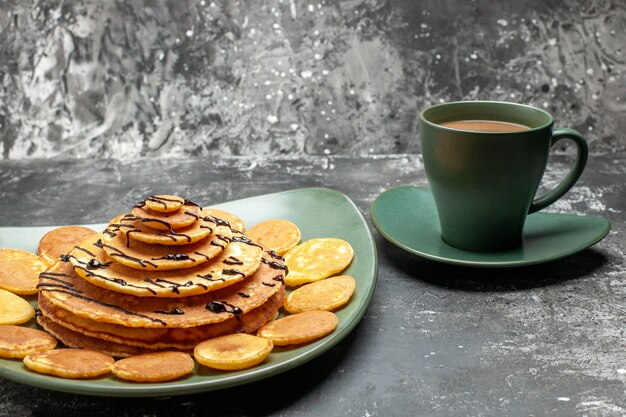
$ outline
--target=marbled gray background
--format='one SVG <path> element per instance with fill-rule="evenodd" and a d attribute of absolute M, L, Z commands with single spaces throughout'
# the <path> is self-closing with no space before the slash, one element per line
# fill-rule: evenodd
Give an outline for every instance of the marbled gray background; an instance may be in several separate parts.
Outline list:
<path fill-rule="evenodd" d="M 349 155 L 418 153 L 416 114 L 423 107 L 437 102 L 464 99 L 498 99 L 532 104 L 553 111 L 558 125 L 574 127 L 586 134 L 594 154 L 626 150 L 626 83 L 626 2 L 619 0 L 529 0 L 421 0 L 355 0 L 333 1 L 305 0 L 243 1 L 16 1 L 0 1 L 0 155 L 5 159 L 52 157 L 86 158 L 97 157 L 128 159 L 145 156 L 181 157 L 234 155 L 317 154 Z"/>

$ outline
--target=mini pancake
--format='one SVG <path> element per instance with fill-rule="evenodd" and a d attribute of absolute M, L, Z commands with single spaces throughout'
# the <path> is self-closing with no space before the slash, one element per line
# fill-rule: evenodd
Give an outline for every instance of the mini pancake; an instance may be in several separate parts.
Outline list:
<path fill-rule="evenodd" d="M 186 201 L 181 197 L 169 195 L 158 195 L 156 196 L 150 196 L 144 200 L 144 203 L 147 208 L 157 212 L 164 213 L 168 213 L 178 211 Z"/>
<path fill-rule="evenodd" d="M 266 246 L 277 253 L 278 255 L 282 255 L 300 243 L 301 237 L 301 233 L 298 227 L 293 223 L 287 220 L 270 220 L 259 223 L 250 229 L 245 233 L 248 237 Z"/>
<path fill-rule="evenodd" d="M 163 230 L 179 229 L 187 227 L 191 225 L 198 220 L 201 213 L 201 208 L 195 204 L 189 202 L 181 206 L 180 210 L 170 213 L 163 213 L 156 211 L 154 211 L 146 207 L 135 206 L 132 210 L 133 216 L 142 221 L 145 225 L 154 229 Z"/>
<path fill-rule="evenodd" d="M 61 255 L 66 255 L 77 245 L 86 239 L 97 234 L 97 232 L 89 228 L 81 226 L 64 226 L 52 230 L 44 235 L 39 242 L 38 255 L 51 265 L 58 261 Z"/>
<path fill-rule="evenodd" d="M 47 269 L 50 266 L 43 259 L 32 253 L 20 250 L 12 249 L 0 249 L 0 288 L 4 289 L 16 294 L 25 295 L 33 294 L 37 293 L 37 286 L 39 273 Z"/>
<path fill-rule="evenodd" d="M 240 316 L 260 306 L 283 288 L 284 271 L 262 263 L 256 272 L 244 280 L 224 288 L 197 296 L 180 298 L 138 297 L 126 294 L 121 294 L 98 287 L 77 276 L 70 263 L 60 262 L 41 276 L 39 298 L 45 297 L 57 307 L 68 311 L 80 317 L 100 322 L 119 324 L 130 327 L 165 328 L 169 327 L 186 328 L 202 325 L 222 322 L 231 318 Z"/>
<path fill-rule="evenodd" d="M 23 360 L 25 365 L 30 369 L 37 372 L 66 378 L 77 379 L 91 378 L 103 375 L 110 372 L 110 368 L 115 361 L 111 356 L 100 352 L 90 350 L 78 349 L 57 349 L 29 354 Z"/>
<path fill-rule="evenodd" d="M 129 268 L 114 261 L 101 248 L 102 242 L 95 238 L 89 239 L 73 250 L 69 259 L 77 273 L 86 280 L 101 287 L 125 294 L 130 294 L 142 297 L 160 297 L 175 298 L 200 294 L 219 289 L 240 281 L 254 273 L 258 268 L 261 260 L 262 248 L 244 237 L 236 236 L 218 256 L 195 267 L 180 270 L 150 271 Z"/>
<path fill-rule="evenodd" d="M 232 236 L 230 228 L 223 226 L 216 227 L 210 235 L 204 239 L 192 244 L 173 246 L 148 244 L 140 241 L 132 241 L 128 239 L 128 235 L 120 232 L 119 223 L 113 223 L 108 225 L 105 232 L 101 235 L 103 250 L 116 262 L 131 268 L 146 270 L 165 270 L 189 268 L 208 261 L 223 251 L 225 247 L 231 240 Z M 75 249 L 70 253 L 77 258 L 87 263 L 90 258 L 89 254 Z"/>
<path fill-rule="evenodd" d="M 172 245 L 187 245 L 198 241 L 205 238 L 211 234 L 217 226 L 217 221 L 208 216 L 204 216 L 190 226 L 182 229 L 169 231 L 152 229 L 144 225 L 141 221 L 136 219 L 132 214 L 128 214 L 119 218 L 118 222 L 120 231 L 127 235 L 131 240 L 144 242 L 149 244 Z"/>
<path fill-rule="evenodd" d="M 191 328 L 150 328 L 128 327 L 117 324 L 103 323 L 79 317 L 50 303 L 45 296 L 39 298 L 39 307 L 44 317 L 51 321 L 72 331 L 91 337 L 116 343 L 152 349 L 161 349 L 172 348 L 184 350 L 192 350 L 199 343 L 207 339 L 233 333 L 252 333 L 275 317 L 285 298 L 285 292 L 283 287 L 260 306 L 242 315 L 238 319 L 234 317 L 219 323 L 198 326 Z"/>
<path fill-rule="evenodd" d="M 111 371 L 117 378 L 139 382 L 162 382 L 174 380 L 191 373 L 194 367 L 194 362 L 189 354 L 182 352 L 171 352 L 148 353 L 119 360 L 111 367 Z"/>
<path fill-rule="evenodd" d="M 343 240 L 334 238 L 320 238 L 309 240 L 295 247 L 285 254 L 284 258 L 290 272 L 285 280 L 286 285 L 291 286 L 295 286 L 310 282 L 321 280 L 344 270 L 351 263 L 353 256 L 353 249 L 349 243 Z"/>
<path fill-rule="evenodd" d="M 115 357 L 127 357 L 153 351 L 134 346 L 130 346 L 111 342 L 87 336 L 64 327 L 54 322 L 43 316 L 38 316 L 37 321 L 40 326 L 60 341 L 67 347 L 81 349 L 85 349 L 100 352 Z"/>
<path fill-rule="evenodd" d="M 356 285 L 355 281 L 353 277 L 344 275 L 329 278 L 302 286 L 289 294 L 284 306 L 287 311 L 291 313 L 298 313 L 306 311 L 317 310 L 332 311 L 346 304 L 349 300 L 354 292 Z"/>
<path fill-rule="evenodd" d="M 337 327 L 338 319 L 334 313 L 325 311 L 308 311 L 302 313 L 286 316 L 268 323 L 259 329 L 256 335 L 272 340 L 275 345 L 281 346 L 306 343 L 324 336 L 332 332 Z"/>
<path fill-rule="evenodd" d="M 215 208 L 205 208 L 202 210 L 203 216 L 211 216 L 222 220 L 228 222 L 231 228 L 232 229 L 237 231 L 244 232 L 244 223 L 242 219 L 235 215 L 229 212 Z"/>
<path fill-rule="evenodd" d="M 22 358 L 29 354 L 46 350 L 54 349 L 57 344 L 57 340 L 46 332 L 40 330 L 18 326 L 10 325 L 0 325 L 0 357 L 9 358 Z"/>
<path fill-rule="evenodd" d="M 35 314 L 34 308 L 24 299 L 6 290 L 0 289 L 0 324 L 4 324 L 11 325 L 24 323 L 30 320 Z"/>
<path fill-rule="evenodd" d="M 246 334 L 232 334 L 208 340 L 197 345 L 194 351 L 194 356 L 197 362 L 211 368 L 223 370 L 239 370 L 248 368 L 263 362 L 269 355 L 273 348 L 273 344 L 271 340 Z"/>

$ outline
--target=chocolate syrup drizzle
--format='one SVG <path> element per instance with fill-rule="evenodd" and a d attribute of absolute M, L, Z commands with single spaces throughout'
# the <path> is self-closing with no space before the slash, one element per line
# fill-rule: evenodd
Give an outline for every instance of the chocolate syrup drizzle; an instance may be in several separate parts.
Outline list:
<path fill-rule="evenodd" d="M 150 201 L 163 205 L 164 208 L 167 208 L 167 202 L 171 202 L 185 204 L 186 200 L 181 201 L 180 199 L 171 199 L 160 197 L 154 196 L 150 196 L 143 202 L 145 206 L 145 201 Z"/>
<path fill-rule="evenodd" d="M 240 275 L 244 277 L 245 277 L 245 274 L 242 272 L 236 269 L 223 269 L 222 272 L 222 274 L 227 275 Z"/>
<path fill-rule="evenodd" d="M 181 309 L 177 308 L 175 308 L 169 311 L 159 310 L 154 311 L 154 312 L 159 314 L 176 315 L 182 315 L 186 313 Z"/>
<path fill-rule="evenodd" d="M 186 199 L 185 198 L 183 205 L 194 206 L 199 208 L 202 209 L 202 207 L 194 202 L 190 200 Z"/>
<path fill-rule="evenodd" d="M 278 260 L 282 262 L 286 261 L 285 260 L 282 256 L 278 255 L 275 251 L 271 250 L 267 251 L 266 251 L 272 258 Z"/>
<path fill-rule="evenodd" d="M 274 261 L 270 261 L 265 258 L 262 258 L 261 261 L 262 262 L 267 265 L 271 268 L 277 270 L 282 270 L 286 271 L 286 274 L 288 274 L 288 267 L 284 264 Z"/>
<path fill-rule="evenodd" d="M 219 234 L 214 235 L 220 240 L 221 240 L 228 243 L 229 242 L 232 240 L 229 237 Z"/>
<path fill-rule="evenodd" d="M 214 313 L 221 313 L 226 312 L 234 315 L 237 320 L 240 320 L 240 316 L 242 312 L 241 308 L 238 307 L 225 301 L 211 301 L 206 304 L 205 308 L 210 311 Z"/>
<path fill-rule="evenodd" d="M 205 257 L 207 261 L 211 259 L 210 257 L 205 254 L 201 253 L 196 251 L 196 252 L 193 253 L 200 256 Z"/>
<path fill-rule="evenodd" d="M 87 254 L 93 257 L 96 257 L 96 255 L 90 251 L 84 248 L 78 246 L 74 246 L 74 250 L 75 249 L 82 251 Z M 96 245 L 96 247 L 98 243 L 101 245 L 102 245 L 102 243 L 100 239 L 93 245 Z M 103 246 L 98 246 L 101 248 Z"/>
<path fill-rule="evenodd" d="M 252 246 L 256 246 L 262 249 L 264 248 L 259 244 L 255 243 L 245 236 L 235 236 L 231 238 L 232 242 L 238 242 L 250 245 Z"/>
<path fill-rule="evenodd" d="M 231 265 L 243 265 L 244 263 L 240 260 L 237 258 L 233 256 L 229 256 L 228 258 L 222 261 L 224 264 Z"/>
<path fill-rule="evenodd" d="M 225 280 L 224 278 L 220 278 L 214 279 L 212 275 L 209 273 L 205 275 L 195 275 L 198 277 L 207 280 L 207 281 L 216 282 L 220 281 L 225 282 Z"/>
<path fill-rule="evenodd" d="M 206 216 L 202 217 L 202 220 L 214 223 L 217 226 L 226 226 L 232 230 L 230 223 L 228 221 L 212 216 Z"/>
<path fill-rule="evenodd" d="M 174 241 L 178 241 L 175 236 L 180 236 L 186 239 L 190 244 L 192 240 L 190 236 L 186 234 L 176 232 L 171 226 L 171 224 L 163 220 L 151 218 L 139 217 L 135 216 L 131 214 L 127 214 L 119 221 L 139 221 L 143 223 L 152 222 L 156 222 L 162 224 L 167 227 L 168 231 L 171 235 L 167 235 L 163 233 L 157 233 L 161 236 L 166 236 L 170 238 Z"/>
<path fill-rule="evenodd" d="M 178 253 L 176 254 L 168 254 L 162 257 L 152 258 L 150 259 L 153 260 L 167 260 L 178 261 L 191 260 L 192 262 L 196 262 L 195 258 L 191 258 L 186 254 L 182 254 Z"/>

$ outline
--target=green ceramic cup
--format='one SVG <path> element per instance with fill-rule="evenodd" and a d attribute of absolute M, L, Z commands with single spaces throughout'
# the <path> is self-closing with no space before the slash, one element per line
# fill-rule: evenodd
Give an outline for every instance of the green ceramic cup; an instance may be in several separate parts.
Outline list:
<path fill-rule="evenodd" d="M 586 164 L 588 153 L 587 143 L 581 134 L 571 129 L 553 127 L 553 117 L 544 110 L 525 105 L 503 102 L 480 101 L 446 103 L 430 107 L 420 112 L 420 133 L 425 170 L 437 207 L 443 240 L 450 245 L 469 251 L 497 251 L 510 249 L 521 244 L 523 227 L 528 214 L 543 209 L 558 200 L 573 186 L 582 173 Z M 561 139 L 571 139 L 577 145 L 577 156 L 573 167 L 564 180 L 553 190 L 539 198 L 535 196 L 546 168 L 550 148 Z M 463 120 L 486 120 L 513 123 L 528 126 L 528 130 L 509 132 L 480 132 L 442 127 L 441 123 Z"/>

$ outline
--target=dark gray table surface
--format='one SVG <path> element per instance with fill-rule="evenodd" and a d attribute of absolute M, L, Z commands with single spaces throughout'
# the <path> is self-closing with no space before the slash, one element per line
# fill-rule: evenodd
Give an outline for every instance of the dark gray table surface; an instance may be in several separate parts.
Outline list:
<path fill-rule="evenodd" d="M 150 159 L 127 162 L 107 160 L 49 161 L 0 161 L 0 226 L 19 226 L 105 222 L 148 194 L 178 193 L 206 205 L 245 197 L 308 186 L 324 186 L 341 190 L 355 202 L 368 221 L 377 244 L 380 265 L 377 289 L 363 320 L 349 336 L 329 352 L 300 367 L 270 379 L 222 391 L 163 399 L 109 399 L 56 393 L 0 379 L 0 415 L 16 417 L 36 415 L 89 416 L 162 415 L 275 416 L 394 416 L 417 415 L 435 416 L 494 415 L 626 415 L 626 351 L 625 347 L 626 271 L 624 260 L 626 193 L 626 154 L 593 156 L 577 187 L 549 210 L 607 216 L 614 226 L 608 237 L 593 247 L 568 258 L 542 265 L 512 269 L 479 269 L 448 266 L 411 256 L 382 239 L 369 220 L 369 205 L 380 192 L 397 184 L 427 184 L 419 155 L 370 156 L 365 158 L 313 156 L 302 158 L 229 158 L 173 161 Z M 544 182 L 550 188 L 564 173 L 569 157 L 554 156 Z"/>

